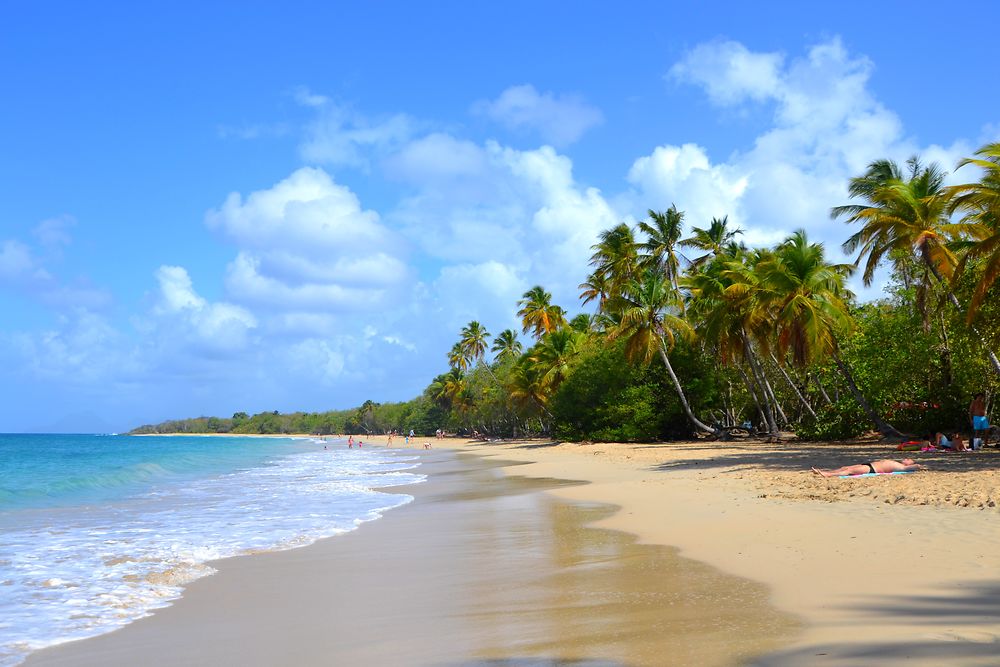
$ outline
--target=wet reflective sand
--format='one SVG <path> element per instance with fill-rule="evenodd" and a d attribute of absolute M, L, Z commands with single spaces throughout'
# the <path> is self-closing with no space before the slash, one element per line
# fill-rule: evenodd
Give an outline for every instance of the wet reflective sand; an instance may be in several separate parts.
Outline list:
<path fill-rule="evenodd" d="M 615 510 L 609 506 L 566 503 L 543 492 L 574 481 L 527 478 L 498 461 L 434 451 L 424 454 L 427 484 L 400 490 L 416 496 L 415 502 L 353 532 L 306 548 L 219 562 L 219 574 L 196 582 L 176 604 L 112 634 L 39 652 L 28 664 L 244 664 L 405 665 L 517 667 L 560 665 L 732 665 L 782 645 L 797 629 L 795 621 L 770 607 L 764 587 L 683 558 L 667 547 L 637 544 L 630 535 L 585 525 Z"/>

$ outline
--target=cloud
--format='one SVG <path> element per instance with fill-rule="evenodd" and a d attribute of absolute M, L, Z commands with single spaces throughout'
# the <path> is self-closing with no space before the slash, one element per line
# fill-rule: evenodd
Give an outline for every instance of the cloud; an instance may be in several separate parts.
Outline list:
<path fill-rule="evenodd" d="M 774 97 L 781 87 L 780 74 L 784 59 L 783 55 L 776 53 L 754 53 L 738 42 L 717 40 L 696 46 L 668 71 L 668 78 L 679 82 L 690 83 L 703 87 L 711 100 L 716 104 L 729 105 L 740 103 L 748 98 L 761 101 Z"/>
<path fill-rule="evenodd" d="M 210 303 L 195 292 L 190 276 L 182 266 L 161 266 L 156 272 L 161 297 L 153 312 L 167 324 L 166 328 L 170 330 L 172 339 L 176 340 L 176 333 L 180 332 L 184 340 L 204 349 L 232 351 L 247 346 L 249 332 L 257 327 L 257 320 L 247 309 L 225 302 Z"/>
<path fill-rule="evenodd" d="M 34 234 L 43 247 L 51 249 L 61 248 L 70 245 L 72 241 L 70 233 L 70 229 L 76 225 L 76 220 L 72 216 L 64 215 L 53 218 L 47 219 L 38 224 L 33 231 Z"/>
<path fill-rule="evenodd" d="M 402 240 L 382 224 L 376 212 L 363 209 L 356 195 L 346 187 L 338 184 L 322 169 L 306 167 L 298 170 L 270 188 L 252 193 L 245 198 L 238 193 L 230 194 L 221 207 L 207 212 L 206 223 L 209 228 L 219 231 L 240 249 L 227 269 L 226 286 L 228 295 L 238 303 L 275 311 L 327 312 L 353 312 L 379 309 L 391 304 L 409 277 L 410 270 L 401 256 Z"/>
<path fill-rule="evenodd" d="M 63 217 L 44 221 L 35 228 L 34 233 L 41 244 L 33 247 L 17 239 L 8 239 L 0 243 L 0 288 L 7 288 L 51 306 L 62 308 L 78 308 L 99 309 L 111 304 L 111 296 L 106 290 L 93 286 L 86 277 L 79 277 L 71 281 L 65 281 L 53 273 L 47 266 L 62 260 L 62 248 L 72 242 L 67 229 L 74 223 L 73 218 Z"/>
<path fill-rule="evenodd" d="M 603 115 L 600 110 L 586 103 L 578 95 L 557 95 L 551 92 L 540 93 L 530 84 L 508 87 L 496 100 L 483 100 L 473 104 L 473 112 L 491 119 L 512 130 L 536 132 L 543 140 L 557 147 L 563 147 L 575 142 L 589 129 L 604 122 Z"/>
<path fill-rule="evenodd" d="M 407 114 L 395 114 L 371 118 L 355 112 L 346 106 L 334 104 L 328 100 L 311 94 L 304 99 L 318 103 L 306 105 L 315 109 L 317 115 L 305 128 L 304 137 L 299 146 L 300 157 L 307 163 L 337 166 L 346 166 L 367 169 L 373 156 L 382 156 L 402 145 L 414 135 L 416 122 Z"/>
<path fill-rule="evenodd" d="M 330 101 L 328 97 L 314 93 L 307 86 L 296 86 L 292 91 L 292 97 L 299 105 L 309 107 L 321 107 L 327 105 Z"/>
<path fill-rule="evenodd" d="M 92 385 L 107 382 L 116 384 L 135 377 L 143 367 L 141 357 L 125 337 L 104 316 L 79 307 L 68 314 L 58 316 L 56 326 L 35 332 L 18 332 L 7 336 L 7 344 L 18 352 L 18 361 L 31 375 L 44 380 L 55 380 L 66 386 Z"/>
<path fill-rule="evenodd" d="M 554 298 L 572 310 L 578 299 L 577 285 L 587 276 L 589 255 L 600 231 L 617 223 L 621 216 L 597 189 L 580 185 L 574 178 L 572 160 L 549 146 L 523 151 L 489 141 L 480 145 L 439 134 L 417 141 L 386 161 L 392 173 L 416 190 L 385 216 L 388 222 L 401 228 L 425 253 L 443 263 L 438 276 L 432 281 L 430 301 L 438 298 L 444 313 L 472 314 L 477 308 L 508 323 L 523 290 L 538 282 L 554 293 Z M 476 272 L 488 283 L 505 286 L 502 295 L 490 293 L 488 285 L 481 284 Z M 472 290 L 477 296 L 470 296 L 462 303 L 461 290 Z"/>
<path fill-rule="evenodd" d="M 731 222 L 745 228 L 745 242 L 769 246 L 798 228 L 805 228 L 813 240 L 823 241 L 832 260 L 843 260 L 839 247 L 849 233 L 843 222 L 829 220 L 830 207 L 847 202 L 846 183 L 875 159 L 889 158 L 901 161 L 918 152 L 928 161 L 937 160 L 948 170 L 969 147 L 959 140 L 950 146 L 921 146 L 905 135 L 901 118 L 878 100 L 869 87 L 874 64 L 865 56 L 850 53 L 838 37 L 809 47 L 802 57 L 790 58 L 778 53 L 755 53 L 736 41 L 715 41 L 696 46 L 668 71 L 668 79 L 700 88 L 712 103 L 727 110 L 753 104 L 772 109 L 772 125 L 753 140 L 751 148 L 733 153 L 722 160 L 712 161 L 706 149 L 694 144 L 660 146 L 634 162 L 628 176 L 634 191 L 622 200 L 629 206 L 644 202 L 650 208 L 662 209 L 673 203 L 686 212 L 688 225 L 705 226 L 712 217 L 728 214 Z M 879 294 L 858 287 L 858 292 L 871 299 Z"/>
<path fill-rule="evenodd" d="M 16 240 L 11 239 L 3 242 L 0 248 L 0 280 L 9 284 L 34 283 L 52 280 L 50 274 L 42 268 L 27 245 Z"/>

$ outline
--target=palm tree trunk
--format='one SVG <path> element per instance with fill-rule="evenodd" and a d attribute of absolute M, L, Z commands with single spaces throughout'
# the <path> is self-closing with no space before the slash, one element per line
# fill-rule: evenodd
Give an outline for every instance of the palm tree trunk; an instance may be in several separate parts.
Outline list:
<path fill-rule="evenodd" d="M 828 406 L 834 404 L 827 392 L 818 375 L 812 375 L 812 379 L 818 388 L 825 401 Z"/>
<path fill-rule="evenodd" d="M 878 415 L 868 402 L 857 386 L 849 369 L 845 362 L 843 362 L 838 353 L 834 352 L 832 357 L 845 379 L 850 390 L 859 404 L 875 425 L 878 431 L 884 436 L 889 436 L 903 438 L 905 436 Z"/>
<path fill-rule="evenodd" d="M 684 411 L 689 420 L 694 424 L 697 429 L 709 434 L 716 434 L 716 430 L 700 421 L 693 413 L 687 400 L 682 387 L 670 363 L 666 350 L 664 341 L 658 335 L 659 343 L 659 349 L 660 355 L 673 384 Z"/>
<path fill-rule="evenodd" d="M 767 425 L 769 430 L 772 435 L 777 435 L 779 431 L 776 421 L 773 407 L 770 401 L 766 385 L 766 380 L 757 360 L 749 339 L 745 331 L 741 331 L 741 337 L 744 344 L 748 363 L 754 376 L 755 381 L 759 388 L 760 392 L 765 408 L 765 416 Z"/>
<path fill-rule="evenodd" d="M 767 422 L 764 410 L 756 389 L 748 376 L 742 366 L 738 365 L 736 367 L 743 379 L 748 391 L 752 398 L 755 406 L 757 409 L 759 418 L 761 424 L 766 424 Z"/>
<path fill-rule="evenodd" d="M 817 417 L 816 413 L 787 373 L 772 352 L 770 356 L 786 381 L 792 389 L 804 407 L 815 420 Z"/>
<path fill-rule="evenodd" d="M 947 285 L 937 269 L 924 253 L 924 260 L 932 274 L 938 282 L 944 289 L 951 303 L 960 313 L 965 314 L 965 311 L 951 288 Z M 978 339 L 982 345 L 996 373 L 1000 376 L 1000 360 L 987 343 L 984 337 L 975 325 L 969 323 L 970 329 Z"/>
<path fill-rule="evenodd" d="M 786 414 L 777 398 L 777 397 L 769 380 L 764 372 L 763 367 L 761 367 L 761 373 L 768 393 L 775 408 L 783 423 L 787 425 L 789 421 Z"/>

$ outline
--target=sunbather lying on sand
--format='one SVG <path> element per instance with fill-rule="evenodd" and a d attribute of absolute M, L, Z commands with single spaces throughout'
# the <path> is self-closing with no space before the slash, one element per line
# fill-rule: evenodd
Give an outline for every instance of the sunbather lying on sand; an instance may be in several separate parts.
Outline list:
<path fill-rule="evenodd" d="M 857 475 L 869 473 L 885 473 L 910 471 L 927 469 L 925 465 L 917 464 L 911 459 L 906 458 L 901 461 L 887 459 L 874 461 L 870 463 L 845 466 L 835 469 L 822 470 L 814 467 L 810 469 L 814 473 L 826 477 L 833 477 Z"/>

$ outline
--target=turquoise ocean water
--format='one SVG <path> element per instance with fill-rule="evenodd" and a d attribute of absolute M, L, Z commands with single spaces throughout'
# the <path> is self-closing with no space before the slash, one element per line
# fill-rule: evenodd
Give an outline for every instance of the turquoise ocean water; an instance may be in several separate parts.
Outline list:
<path fill-rule="evenodd" d="M 135 437 L 110 435 L 0 435 L 0 665 L 15 665 L 32 651 L 53 644 L 106 632 L 141 617 L 181 595 L 184 584 L 214 571 L 207 561 L 264 550 L 289 549 L 345 532 L 410 500 L 410 495 L 380 493 L 377 488 L 421 482 L 414 453 L 381 448 L 347 449 L 343 442 L 284 438 Z"/>

